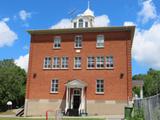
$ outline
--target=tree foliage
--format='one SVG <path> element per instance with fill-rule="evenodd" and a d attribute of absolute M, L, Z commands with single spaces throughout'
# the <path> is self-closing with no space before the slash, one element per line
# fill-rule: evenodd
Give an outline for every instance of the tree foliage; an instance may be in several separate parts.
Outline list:
<path fill-rule="evenodd" d="M 144 92 L 144 96 L 146 97 L 154 95 L 160 93 L 160 71 L 152 69 L 153 68 L 150 68 L 147 73 L 148 74 L 141 74 L 135 75 L 133 76 L 133 80 L 144 80 L 144 88 L 143 86 Z M 137 91 L 137 89 L 134 88 L 133 91 L 135 94 Z"/>
<path fill-rule="evenodd" d="M 4 60 L 0 61 L 0 111 L 5 110 L 6 106 L 6 104 L 8 101 L 12 101 L 13 102 L 13 106 L 18 106 L 22 105 L 24 101 L 25 91 L 26 78 L 26 74 L 25 70 L 22 69 L 14 64 L 14 61 L 10 59 L 6 60 Z"/>

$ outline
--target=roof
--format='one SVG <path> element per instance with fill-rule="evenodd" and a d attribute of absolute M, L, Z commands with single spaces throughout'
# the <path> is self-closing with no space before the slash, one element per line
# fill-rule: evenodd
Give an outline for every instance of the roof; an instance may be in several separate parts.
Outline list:
<path fill-rule="evenodd" d="M 83 82 L 85 81 L 77 80 L 73 80 L 68 82 L 65 84 L 65 85 L 70 88 L 82 88 L 88 85 L 86 84 L 88 83 Z"/>
<path fill-rule="evenodd" d="M 112 27 L 98 27 L 82 28 L 71 28 L 57 29 L 53 29 L 37 30 L 28 30 L 27 32 L 31 34 L 31 35 L 38 34 L 61 34 L 74 33 L 78 33 L 93 32 L 100 32 L 115 31 L 130 31 L 131 33 L 131 41 L 133 41 L 134 34 L 135 30 L 135 26 L 114 26 Z"/>

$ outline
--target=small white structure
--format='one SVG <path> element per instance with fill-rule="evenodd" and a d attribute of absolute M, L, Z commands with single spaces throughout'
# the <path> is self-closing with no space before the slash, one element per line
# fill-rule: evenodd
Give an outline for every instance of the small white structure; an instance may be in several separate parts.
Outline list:
<path fill-rule="evenodd" d="M 140 87 L 140 99 L 143 99 L 143 89 L 144 81 L 142 80 L 132 80 L 132 88 L 135 87 Z M 138 96 L 135 96 L 135 98 L 138 98 Z"/>
<path fill-rule="evenodd" d="M 70 22 L 72 22 L 72 28 L 84 28 L 93 27 L 94 21 L 94 17 L 95 19 L 94 13 L 90 8 L 90 4 L 88 1 L 88 7 L 85 11 L 84 13 L 80 14 L 74 19 Z"/>
<path fill-rule="evenodd" d="M 13 105 L 12 104 L 12 101 L 8 101 L 7 104 L 9 106 Z"/>
<path fill-rule="evenodd" d="M 8 101 L 7 103 L 8 109 L 12 109 L 12 101 Z"/>

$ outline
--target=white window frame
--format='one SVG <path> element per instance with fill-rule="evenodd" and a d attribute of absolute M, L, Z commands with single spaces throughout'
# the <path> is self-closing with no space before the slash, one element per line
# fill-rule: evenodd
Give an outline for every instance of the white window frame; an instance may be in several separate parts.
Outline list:
<path fill-rule="evenodd" d="M 54 79 L 52 80 L 51 81 L 51 86 L 50 93 L 58 93 L 59 81 L 58 79 Z"/>
<path fill-rule="evenodd" d="M 103 84 L 105 84 L 103 79 L 97 79 L 96 82 L 96 94 L 104 94 L 104 91 L 105 87 L 104 89 L 105 85 Z"/>
<path fill-rule="evenodd" d="M 83 28 L 84 20 L 83 19 L 79 19 L 78 22 L 78 26 L 79 28 Z"/>
<path fill-rule="evenodd" d="M 61 59 L 61 69 L 68 69 L 68 59 L 70 59 L 66 56 L 63 56 Z"/>
<path fill-rule="evenodd" d="M 59 36 L 55 36 L 54 39 L 54 43 L 53 48 L 57 49 L 61 48 L 61 37 Z"/>
<path fill-rule="evenodd" d="M 75 58 L 74 56 L 74 69 L 81 69 L 82 62 L 81 64 L 82 61 L 82 58 L 80 56 L 76 56 Z"/>
<path fill-rule="evenodd" d="M 105 65 L 105 60 L 104 56 L 97 56 L 96 59 L 96 68 L 99 69 L 104 69 Z"/>
<path fill-rule="evenodd" d="M 87 20 L 85 23 L 85 28 L 88 28 L 89 26 Z"/>
<path fill-rule="evenodd" d="M 51 57 L 46 57 L 44 58 L 43 69 L 51 69 L 52 67 L 52 62 Z"/>
<path fill-rule="evenodd" d="M 87 59 L 87 68 L 90 69 L 94 69 L 95 67 L 95 57 L 91 56 L 88 56 Z"/>
<path fill-rule="evenodd" d="M 104 40 L 105 42 L 104 38 L 105 39 L 104 36 L 105 35 L 97 35 L 96 46 L 98 48 L 104 48 Z"/>
<path fill-rule="evenodd" d="M 54 56 L 53 59 L 52 69 L 60 69 L 60 58 L 58 56 Z"/>
<path fill-rule="evenodd" d="M 105 67 L 108 69 L 113 69 L 114 67 L 114 60 L 113 56 L 106 56 L 105 61 Z"/>
<path fill-rule="evenodd" d="M 73 24 L 73 28 L 77 28 L 77 22 L 74 22 Z"/>
<path fill-rule="evenodd" d="M 76 35 L 75 38 L 74 44 L 74 48 L 82 48 L 82 43 L 83 39 L 82 35 Z"/>

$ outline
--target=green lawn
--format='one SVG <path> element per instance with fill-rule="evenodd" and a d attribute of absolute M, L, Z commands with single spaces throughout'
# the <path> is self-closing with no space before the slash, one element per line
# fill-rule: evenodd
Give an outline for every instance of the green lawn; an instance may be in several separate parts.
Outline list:
<path fill-rule="evenodd" d="M 9 110 L 5 112 L 0 112 L 0 115 L 9 115 L 16 114 L 11 110 Z"/>
<path fill-rule="evenodd" d="M 45 120 L 45 118 L 0 118 L 0 120 Z M 103 120 L 105 119 L 99 118 L 65 118 L 62 120 Z M 49 120 L 50 120 L 50 119 L 49 118 Z M 52 120 L 53 120 L 53 119 L 52 118 Z"/>

